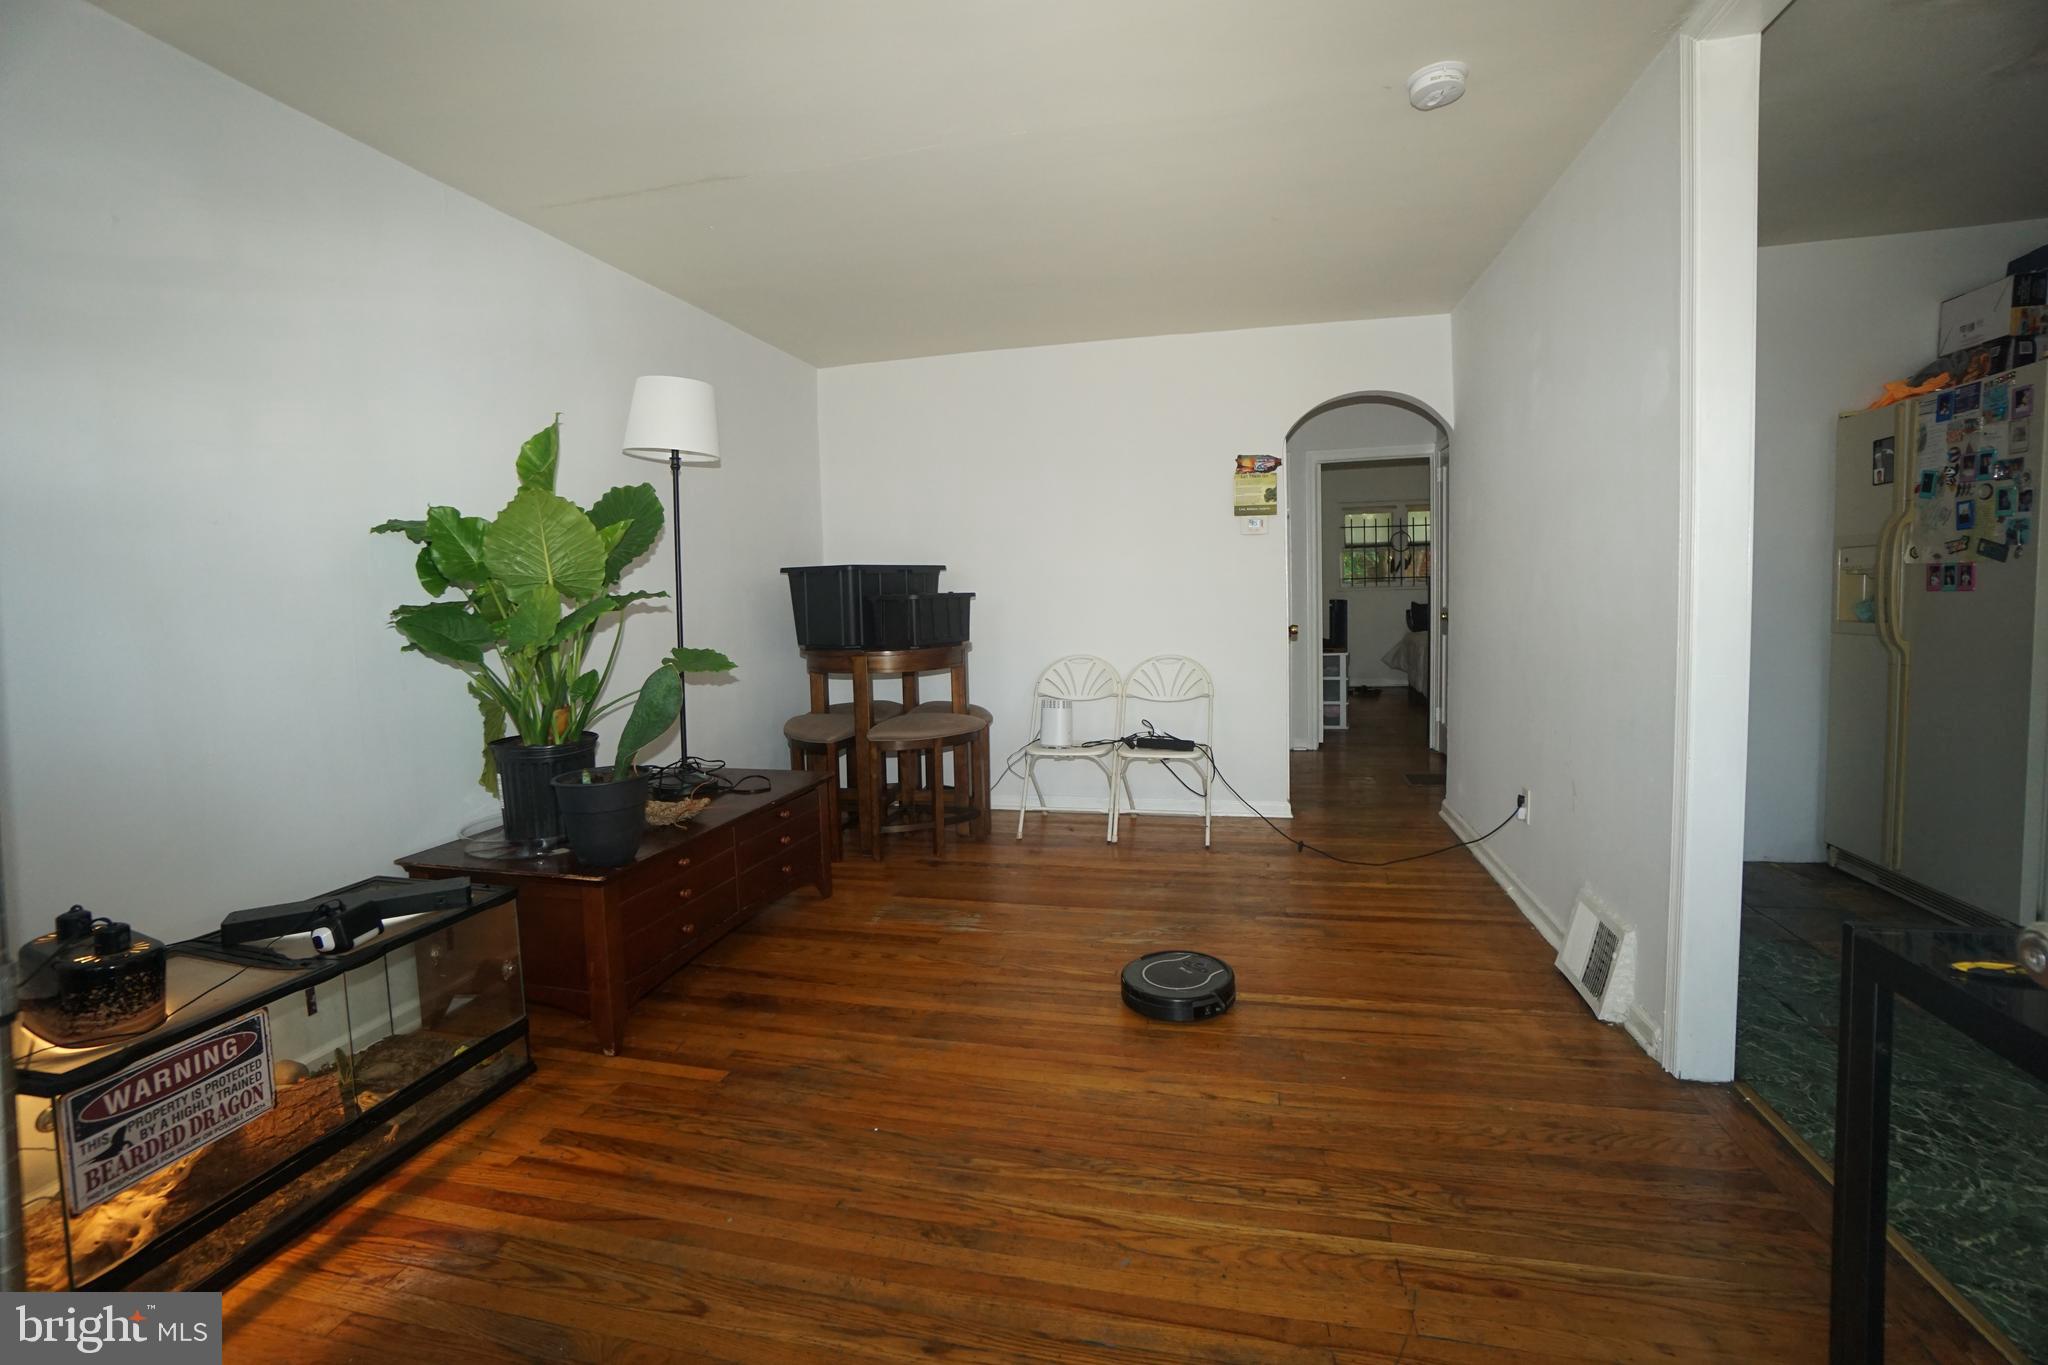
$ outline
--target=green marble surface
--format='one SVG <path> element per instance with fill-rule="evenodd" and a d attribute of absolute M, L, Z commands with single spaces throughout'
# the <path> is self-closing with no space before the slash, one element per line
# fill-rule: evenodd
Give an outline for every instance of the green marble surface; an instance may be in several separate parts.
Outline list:
<path fill-rule="evenodd" d="M 1895 1020 L 1890 1198 L 1891 1223 L 1998 1326 L 2037 1361 L 2048 1361 L 2048 1089 L 1918 1009 L 1901 1004 Z M 1840 914 L 1808 906 L 1781 911 L 1746 909 L 1742 942 L 1736 1072 L 1824 1157 L 1832 1155 L 1839 965 L 1820 919 L 1831 916 L 1838 939 Z"/>

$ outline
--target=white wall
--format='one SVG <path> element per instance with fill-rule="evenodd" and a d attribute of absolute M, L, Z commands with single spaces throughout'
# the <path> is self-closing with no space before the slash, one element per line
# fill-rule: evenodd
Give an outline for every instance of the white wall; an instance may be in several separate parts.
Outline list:
<path fill-rule="evenodd" d="M 1097 652 L 1125 669 L 1150 653 L 1186 652 L 1209 665 L 1219 685 L 1217 759 L 1242 794 L 1268 812 L 1284 811 L 1287 794 L 1287 564 L 1281 531 L 1244 536 L 1230 510 L 1231 463 L 1238 453 L 1281 453 L 1292 424 L 1317 403 L 1361 389 L 1396 389 L 1451 415 L 1449 319 L 1439 316 L 1199 334 L 976 353 L 821 370 L 819 414 L 828 561 L 934 561 L 950 566 L 943 586 L 976 592 L 971 691 L 997 714 L 993 743 L 1002 754 L 1026 739 L 1027 695 L 1040 668 L 1065 652 Z M 1102 778 L 1079 763 L 1040 770 L 1049 800 L 1082 809 L 1102 806 Z M 1187 794 L 1159 774 L 1140 774 L 1140 806 L 1184 808 Z M 997 796 L 1014 800 L 1014 779 Z"/>
<path fill-rule="evenodd" d="M 0 681 L 7 891 L 15 931 L 36 930 L 74 900 L 174 938 L 202 930 L 240 906 L 309 894 L 372 873 L 493 807 L 476 784 L 478 722 L 455 672 L 398 649 L 386 612 L 421 597 L 406 544 L 366 534 L 371 523 L 443 501 L 488 516 L 510 496 L 515 447 L 559 409 L 564 417 L 563 493 L 584 501 L 615 482 L 667 480 L 661 466 L 623 459 L 617 447 L 632 378 L 644 372 L 696 375 L 718 385 L 725 467 L 685 474 L 690 638 L 728 650 L 741 664 L 732 686 L 691 688 L 693 750 L 782 767 L 781 720 L 806 702 L 779 566 L 819 555 L 814 371 L 805 364 L 307 119 L 75 0 L 16 0 L 0 58 Z M 672 628 L 666 613 L 634 621 L 621 675 L 645 674 Z M 630 585 L 668 586 L 666 538 Z"/>
<path fill-rule="evenodd" d="M 1940 301 L 1999 276 L 2010 258 L 2048 241 L 2048 219 L 1981 227 L 1769 247 L 1759 253 L 1755 591 L 1745 857 L 1809 862 L 1823 858 L 1824 756 L 1835 418 L 1843 410 L 1863 407 L 1880 395 L 1884 381 L 1907 376 L 1932 359 Z"/>
<path fill-rule="evenodd" d="M 1428 598 L 1427 584 L 1341 587 L 1342 518 L 1345 507 L 1378 504 L 1428 506 L 1431 494 L 1429 460 L 1394 458 L 1358 464 L 1326 464 L 1322 470 L 1322 545 L 1324 597 L 1347 600 L 1351 684 L 1406 687 L 1407 675 L 1386 667 L 1381 657 L 1407 634 L 1405 615 L 1410 603 Z M 1360 456 L 1371 459 L 1371 451 L 1360 451 Z"/>
<path fill-rule="evenodd" d="M 1680 198 L 1678 61 L 1666 47 L 1453 312 L 1453 346 L 1459 413 L 1451 460 L 1457 542 L 1450 565 L 1457 675 L 1449 694 L 1448 812 L 1476 834 L 1513 812 L 1518 788 L 1530 788 L 1530 823 L 1511 823 L 1482 847 L 1486 859 L 1541 927 L 1554 934 L 1585 887 L 1638 927 L 1643 1014 L 1659 1019 L 1672 860 L 1673 708 L 1680 618 L 1674 540 L 1678 511 Z"/>
<path fill-rule="evenodd" d="M 1596 896 L 1637 930 L 1639 964 L 1628 1030 L 1671 1071 L 1695 1079 L 1725 1079 L 1732 1074 L 1749 642 L 1749 529 L 1753 475 L 1756 122 L 1760 9 L 1703 8 L 1712 41 L 1681 32 L 1656 58 L 1453 312 L 1454 366 L 1461 413 L 1450 459 L 1455 548 L 1450 560 L 1455 685 L 1448 690 L 1450 746 L 1446 815 L 1456 827 L 1482 833 L 1514 809 L 1518 787 L 1531 791 L 1528 823 L 1512 822 L 1475 852 L 1553 942 L 1580 894 Z"/>

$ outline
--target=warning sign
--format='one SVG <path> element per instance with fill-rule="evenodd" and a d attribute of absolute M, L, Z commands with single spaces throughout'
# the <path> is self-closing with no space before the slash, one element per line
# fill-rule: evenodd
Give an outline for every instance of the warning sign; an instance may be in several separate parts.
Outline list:
<path fill-rule="evenodd" d="M 184 1041 L 97 1084 L 64 1097 L 61 1108 L 63 1167 L 68 1206 L 74 1215 L 231 1132 L 274 1107 L 275 1097 L 266 1012 L 259 1010 L 196 1038 Z"/>

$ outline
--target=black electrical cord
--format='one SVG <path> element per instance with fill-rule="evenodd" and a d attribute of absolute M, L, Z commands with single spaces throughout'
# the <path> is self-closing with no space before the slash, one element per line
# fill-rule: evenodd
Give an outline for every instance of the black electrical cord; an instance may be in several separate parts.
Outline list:
<path fill-rule="evenodd" d="M 651 792 L 656 800 L 680 800 L 694 795 L 759 794 L 769 791 L 771 784 L 765 776 L 752 774 L 735 781 L 720 774 L 727 765 L 725 760 L 690 757 L 653 767 L 642 767 L 641 772 L 649 778 Z"/>
<path fill-rule="evenodd" d="M 1514 820 L 1522 808 L 1518 798 L 1517 807 L 1498 824 L 1484 834 L 1437 849 L 1387 860 L 1361 860 L 1344 857 L 1306 842 L 1282 829 L 1260 811 L 1232 785 L 1216 763 L 1212 748 L 1208 743 L 1192 742 L 1193 748 L 1181 752 L 1200 752 L 1207 761 L 1212 774 L 1242 804 L 1277 834 L 1295 846 L 1297 852 L 1311 852 L 1337 863 L 1358 867 L 1381 868 L 1433 857 L 1476 845 L 1498 833 Z M 1128 735 L 1116 742 L 1135 748 L 1139 738 L 1179 738 L 1168 733 L 1157 731 L 1149 721 L 1141 721 L 1146 733 Z M 1161 767 L 1192 795 L 1205 795 L 1182 780 L 1169 762 L 1161 762 Z"/>

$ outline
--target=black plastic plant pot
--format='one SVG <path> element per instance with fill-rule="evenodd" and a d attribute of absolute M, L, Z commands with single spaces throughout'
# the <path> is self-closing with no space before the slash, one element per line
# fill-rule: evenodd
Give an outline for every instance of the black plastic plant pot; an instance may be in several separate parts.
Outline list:
<path fill-rule="evenodd" d="M 564 833 L 573 854 L 583 864 L 600 867 L 621 866 L 634 860 L 644 826 L 649 789 L 648 778 L 638 775 L 614 780 L 611 768 L 582 770 L 556 776 L 552 782 Z"/>
<path fill-rule="evenodd" d="M 590 767 L 595 760 L 598 738 L 595 732 L 584 732 L 574 742 L 541 746 L 525 745 L 515 736 L 490 743 L 497 762 L 506 842 L 516 845 L 544 847 L 560 843 L 563 833 L 551 780 L 559 774 L 577 772 Z"/>

